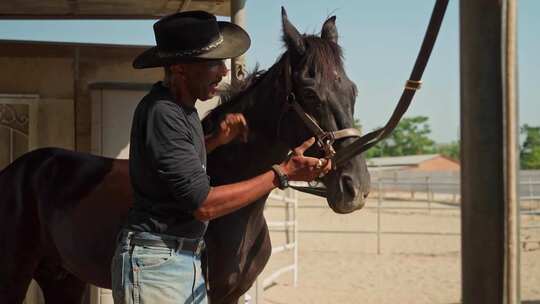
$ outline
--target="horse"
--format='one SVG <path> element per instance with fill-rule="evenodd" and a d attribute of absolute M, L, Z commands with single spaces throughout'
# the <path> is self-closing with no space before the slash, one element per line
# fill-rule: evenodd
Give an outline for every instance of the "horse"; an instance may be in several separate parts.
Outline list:
<path fill-rule="evenodd" d="M 21 303 L 33 277 L 42 289 L 46 303 L 80 303 L 88 283 L 104 288 L 111 288 L 110 263 L 114 252 L 116 236 L 121 229 L 133 200 L 129 178 L 128 161 L 108 158 L 55 148 L 42 148 L 24 154 L 0 173 L 0 303 Z M 298 114 L 290 109 L 289 96 L 294 96 L 306 113 L 315 120 L 322 129 L 332 131 L 353 127 L 354 106 L 357 92 L 356 85 L 346 76 L 334 17 L 325 20 L 320 35 L 300 34 L 287 18 L 286 11 L 282 9 L 283 38 L 286 50 L 268 71 L 255 73 L 245 81 L 241 89 L 227 98 L 203 120 L 204 132 L 212 132 L 226 114 L 234 112 L 243 113 L 250 127 L 249 140 L 245 142 L 234 142 L 216 149 L 208 157 L 207 171 L 213 185 L 228 184 L 253 177 L 269 169 L 272 164 L 279 163 L 288 157 L 289 151 L 313 135 Z M 246 207 L 210 222 L 206 235 L 205 265 L 210 303 L 235 303 L 249 289 L 268 261 L 271 251 L 269 232 L 263 214 L 267 194 Z M 369 191 L 369 175 L 363 155 L 357 155 L 319 180 L 327 187 L 328 206 L 337 213 L 350 213 L 362 207 Z M 322 149 L 314 145 L 305 154 L 322 158 L 326 155 Z M 335 140 L 334 148 L 338 151 L 350 142 L 351 138 Z"/>

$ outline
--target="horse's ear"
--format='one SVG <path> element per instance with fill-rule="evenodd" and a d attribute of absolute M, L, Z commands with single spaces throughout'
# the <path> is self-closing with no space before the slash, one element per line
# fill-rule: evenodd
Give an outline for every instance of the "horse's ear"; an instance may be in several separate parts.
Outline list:
<path fill-rule="evenodd" d="M 335 24 L 336 16 L 332 16 L 325 21 L 322 28 L 321 34 L 321 38 L 329 40 L 337 44 L 338 42 L 338 33 L 337 28 Z"/>
<path fill-rule="evenodd" d="M 302 36 L 294 26 L 288 20 L 286 12 L 283 6 L 281 11 L 282 15 L 283 35 L 283 39 L 288 49 L 293 51 L 299 55 L 303 55 L 305 51 L 305 45 Z"/>

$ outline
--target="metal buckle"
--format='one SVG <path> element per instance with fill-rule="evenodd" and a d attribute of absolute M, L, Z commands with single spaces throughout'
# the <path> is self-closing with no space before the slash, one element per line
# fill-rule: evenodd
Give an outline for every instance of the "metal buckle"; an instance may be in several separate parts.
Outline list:
<path fill-rule="evenodd" d="M 334 134 L 331 132 L 325 132 L 323 136 L 319 139 L 318 138 L 317 142 L 320 148 L 322 148 L 325 154 L 325 158 L 332 158 L 335 154 L 336 153 L 334 147 L 333 149 L 334 138 Z"/>
<path fill-rule="evenodd" d="M 420 89 L 422 84 L 422 81 L 407 80 L 405 85 L 405 89 L 414 90 L 416 90 L 415 91 Z"/>
<path fill-rule="evenodd" d="M 325 146 L 324 145 L 325 154 L 325 158 L 331 158 L 336 154 L 335 150 L 332 145 L 332 144 L 328 143 L 330 142 L 328 140 Z"/>

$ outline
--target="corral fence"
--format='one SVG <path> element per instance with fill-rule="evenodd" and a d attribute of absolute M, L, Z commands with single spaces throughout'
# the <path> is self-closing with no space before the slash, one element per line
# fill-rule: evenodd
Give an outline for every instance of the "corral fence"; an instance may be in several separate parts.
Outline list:
<path fill-rule="evenodd" d="M 259 304 L 263 303 L 263 294 L 265 290 L 276 284 L 276 280 L 285 273 L 292 272 L 293 280 L 293 284 L 296 288 L 298 280 L 298 235 L 299 231 L 297 218 L 298 204 L 298 193 L 293 189 L 289 188 L 284 191 L 274 190 L 270 195 L 268 200 L 275 207 L 283 208 L 284 213 L 284 217 L 283 221 L 271 221 L 267 222 L 268 227 L 271 232 L 276 231 L 283 231 L 285 234 L 285 243 L 272 247 L 272 255 L 290 253 L 292 254 L 292 263 L 281 267 L 268 274 L 264 277 L 259 277 L 251 289 L 245 296 L 244 303 Z"/>
<path fill-rule="evenodd" d="M 374 187 L 377 200 L 377 206 L 370 209 L 376 209 L 377 213 L 377 252 L 380 253 L 380 242 L 381 234 L 406 234 L 429 235 L 452 236 L 459 236 L 461 233 L 424 231 L 423 232 L 413 231 L 382 231 L 380 224 L 380 214 L 382 210 L 426 210 L 429 214 L 433 211 L 450 210 L 460 211 L 460 184 L 459 179 L 455 180 L 448 178 L 444 179 L 431 176 L 424 176 L 422 177 L 411 178 L 408 180 L 398 180 L 386 178 L 378 178 Z M 520 226 L 522 231 L 536 229 L 540 229 L 540 177 L 534 181 L 534 176 L 522 174 L 519 184 L 520 204 L 519 210 L 521 216 L 531 216 L 533 220 Z M 384 203 L 390 201 L 405 201 L 418 205 L 414 207 L 408 206 L 384 206 Z M 540 239 L 534 238 L 522 238 L 522 248 L 526 249 L 528 245 L 533 243 L 540 247 Z"/>
<path fill-rule="evenodd" d="M 459 172 L 435 172 L 426 174 L 425 172 L 380 172 L 372 173 L 372 183 L 370 198 L 376 198 L 376 203 L 365 206 L 364 210 L 375 210 L 377 218 L 375 229 L 354 230 L 300 229 L 299 233 L 320 234 L 366 234 L 377 235 L 377 253 L 381 254 L 381 239 L 383 235 L 410 235 L 456 237 L 462 234 L 458 231 L 426 231 L 386 230 L 382 226 L 381 218 L 384 212 L 400 211 L 425 212 L 429 214 L 433 212 L 460 212 L 460 177 Z M 522 218 L 527 217 L 527 223 L 520 226 L 522 236 L 524 231 L 540 229 L 540 170 L 520 171 L 519 193 L 520 197 L 520 213 Z M 527 235 L 521 239 L 523 249 L 534 248 L 540 248 L 540 238 Z M 329 208 L 324 205 L 313 205 L 301 205 L 300 208 Z"/>
<path fill-rule="evenodd" d="M 450 195 L 454 201 L 458 201 L 460 193 L 460 175 L 459 171 L 438 171 L 430 172 L 408 171 L 372 171 L 371 173 L 374 184 L 381 180 L 383 189 L 387 192 L 392 192 L 397 193 L 401 192 L 408 193 L 413 200 L 417 193 L 432 193 L 438 196 Z M 521 170 L 519 176 L 519 195 L 522 200 L 540 200 L 540 170 Z"/>

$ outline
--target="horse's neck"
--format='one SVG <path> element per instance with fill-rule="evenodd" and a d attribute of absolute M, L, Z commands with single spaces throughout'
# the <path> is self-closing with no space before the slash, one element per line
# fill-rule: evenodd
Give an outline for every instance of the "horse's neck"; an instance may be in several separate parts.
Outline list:
<path fill-rule="evenodd" d="M 217 183 L 222 184 L 248 179 L 269 170 L 271 165 L 282 161 L 289 150 L 285 143 L 281 142 L 277 135 L 277 129 L 282 111 L 283 97 L 279 96 L 281 91 L 278 71 L 273 70 L 241 96 L 242 100 L 237 102 L 250 105 L 241 109 L 249 124 L 250 135 L 247 143 L 233 143 L 219 148 L 209 155 L 209 163 L 210 175 Z M 237 111 L 232 106 L 231 112 Z"/>
<path fill-rule="evenodd" d="M 284 97 L 285 85 L 280 73 L 279 68 L 280 63 L 276 63 L 267 73 L 262 80 L 250 89 L 245 98 L 250 99 L 251 108 L 245 110 L 244 114 L 250 123 L 250 127 L 256 131 L 259 135 L 263 135 L 270 141 L 280 142 L 277 132 L 283 112 Z"/>
<path fill-rule="evenodd" d="M 262 80 L 250 90 L 246 97 L 251 99 L 251 108 L 245 111 L 246 118 L 250 123 L 250 128 L 255 131 L 256 139 L 267 145 L 263 151 L 266 151 L 265 156 L 272 157 L 273 153 L 277 152 L 280 154 L 286 153 L 288 150 L 285 143 L 279 138 L 278 131 L 283 115 L 285 98 L 284 95 L 284 83 L 278 68 L 274 66 Z M 260 143 L 255 143 L 255 145 L 260 145 Z"/>

